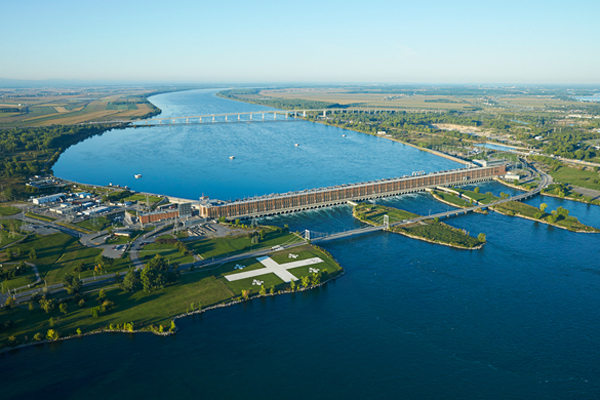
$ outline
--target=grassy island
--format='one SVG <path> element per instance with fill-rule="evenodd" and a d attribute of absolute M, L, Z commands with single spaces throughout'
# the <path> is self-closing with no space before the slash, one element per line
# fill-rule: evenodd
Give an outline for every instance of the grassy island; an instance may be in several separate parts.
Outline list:
<path fill-rule="evenodd" d="M 489 207 L 493 210 L 502 214 L 510 216 L 515 216 L 540 222 L 560 228 L 569 230 L 575 232 L 586 232 L 593 233 L 600 232 L 600 230 L 583 224 L 575 216 L 569 216 L 569 211 L 560 206 L 557 210 L 546 212 L 547 204 L 542 204 L 539 208 L 517 201 L 510 201 Z M 485 194 L 479 193 L 478 187 L 473 191 L 456 188 L 451 189 L 458 194 L 446 192 L 436 191 L 432 192 L 433 197 L 440 201 L 457 207 L 464 208 L 473 204 L 465 199 L 467 199 L 484 204 L 489 204 L 501 199 L 488 192 Z"/>
<path fill-rule="evenodd" d="M 481 234 L 476 238 L 469 235 L 466 231 L 452 227 L 443 223 L 436 219 L 431 219 L 400 226 L 391 226 L 390 231 L 413 238 L 457 248 L 466 249 L 480 249 L 485 242 L 485 235 Z M 421 217 L 419 215 L 407 211 L 401 210 L 391 207 L 366 203 L 362 203 L 354 207 L 353 214 L 356 218 L 368 224 L 377 226 L 383 224 L 383 216 L 387 214 L 390 217 L 390 225 L 404 220 Z"/>

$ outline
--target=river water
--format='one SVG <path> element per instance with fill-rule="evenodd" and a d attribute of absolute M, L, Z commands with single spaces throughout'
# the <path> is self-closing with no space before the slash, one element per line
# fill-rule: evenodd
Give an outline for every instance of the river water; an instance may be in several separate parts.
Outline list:
<path fill-rule="evenodd" d="M 79 399 L 195 398 L 218 399 L 249 398 L 281 399 L 597 399 L 600 394 L 600 294 L 599 236 L 573 233 L 523 219 L 492 213 L 467 215 L 448 220 L 451 225 L 487 235 L 488 243 L 479 251 L 466 251 L 435 245 L 384 232 L 331 243 L 324 246 L 348 272 L 344 276 L 322 288 L 308 292 L 258 300 L 179 321 L 180 333 L 163 339 L 149 334 L 131 335 L 105 334 L 21 350 L 0 356 L 3 381 L 2 399 L 36 398 Z M 366 150 L 356 153 L 376 164 L 362 173 L 363 160 L 351 175 L 330 174 L 327 168 L 317 177 L 310 177 L 319 185 L 346 179 L 368 180 L 371 173 L 412 170 L 407 160 L 420 162 L 418 169 L 448 168 L 448 161 L 376 138 L 345 132 L 363 150 L 377 146 L 393 155 L 383 158 Z M 342 206 L 268 219 L 271 224 L 289 224 L 291 229 L 331 232 L 357 227 L 349 207 Z M 247 136 L 261 134 L 263 126 L 274 135 L 293 135 L 296 129 L 305 130 L 303 144 L 330 134 L 336 141 L 343 131 L 314 125 L 286 123 L 244 127 Z M 566 207 L 583 222 L 600 228 L 600 207 L 545 197 L 526 201 L 536 206 L 543 201 L 549 208 Z M 448 209 L 425 194 L 414 194 L 384 200 L 380 202 L 424 214 Z M 188 92 L 157 96 L 156 102 L 166 112 L 183 99 L 224 103 L 206 92 Z M 75 164 L 67 164 L 87 142 L 68 150 L 58 164 L 62 172 L 56 175 L 75 179 Z M 101 161 L 114 141 L 110 133 L 94 139 Z M 214 184 L 215 197 L 248 195 L 243 190 Z M 481 184 L 482 191 L 515 193 L 496 183 Z M 125 145 L 148 132 L 118 132 Z M 192 135 L 180 127 L 171 140 L 155 135 L 154 141 L 178 142 L 180 135 Z M 257 174 L 284 176 L 267 162 Z M 347 148 L 329 147 L 320 152 L 336 152 L 338 160 L 345 160 Z M 273 179 L 269 191 L 281 191 L 285 183 Z M 228 134 L 218 126 L 216 136 Z M 184 188 L 179 195 L 193 197 Z M 203 175 L 218 173 L 210 168 Z"/>

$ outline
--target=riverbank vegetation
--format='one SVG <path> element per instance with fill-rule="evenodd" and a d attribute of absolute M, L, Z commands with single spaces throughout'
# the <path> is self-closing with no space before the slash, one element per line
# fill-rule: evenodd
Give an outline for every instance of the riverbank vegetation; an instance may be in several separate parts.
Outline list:
<path fill-rule="evenodd" d="M 164 333 L 175 331 L 174 317 L 184 314 L 237 302 L 257 296 L 267 296 L 317 286 L 343 272 L 341 268 L 326 251 L 309 245 L 279 252 L 272 257 L 277 263 L 284 263 L 318 256 L 323 262 L 289 270 L 299 280 L 287 284 L 272 274 L 257 277 L 263 284 L 257 285 L 252 278 L 229 282 L 224 276 L 239 272 L 239 265 L 245 266 L 244 270 L 262 268 L 254 258 L 232 262 L 206 269 L 194 269 L 181 273 L 172 263 L 170 267 L 160 256 L 152 258 L 140 272 L 130 271 L 118 279 L 119 283 L 83 293 L 77 277 L 67 276 L 63 278 L 70 285 L 71 293 L 37 296 L 29 302 L 20 306 L 13 305 L 0 311 L 0 345 L 4 347 L 50 339 L 51 340 L 93 332 L 98 330 L 145 331 Z"/>
<path fill-rule="evenodd" d="M 485 235 L 480 235 L 476 238 L 469 235 L 467 231 L 455 228 L 439 221 L 439 219 L 435 218 L 420 221 L 406 225 L 398 226 L 391 226 L 390 231 L 404 235 L 409 237 L 426 241 L 458 248 L 471 249 L 480 248 L 485 242 Z M 419 215 L 391 207 L 366 203 L 361 203 L 354 207 L 353 212 L 354 217 L 361 221 L 369 224 L 378 226 L 383 224 L 383 215 L 390 215 L 390 224 L 406 220 L 420 217 Z M 396 215 L 393 219 L 391 215 Z"/>
<path fill-rule="evenodd" d="M 600 232 L 598 229 L 582 224 L 575 216 L 569 216 L 569 211 L 560 206 L 557 210 L 546 212 L 547 205 L 545 204 L 540 208 L 517 201 L 509 201 L 491 206 L 490 209 L 509 216 L 516 216 L 534 220 L 575 232 Z M 458 205 L 469 199 L 469 205 L 471 199 L 482 204 L 489 204 L 501 199 L 489 193 L 481 194 L 477 186 L 473 191 L 460 188 L 452 188 L 458 195 L 446 192 L 443 197 L 439 195 L 439 191 L 432 193 L 434 198 L 447 204 L 451 204 L 463 208 L 467 205 Z M 508 194 L 502 193 L 502 198 L 507 198 Z"/>

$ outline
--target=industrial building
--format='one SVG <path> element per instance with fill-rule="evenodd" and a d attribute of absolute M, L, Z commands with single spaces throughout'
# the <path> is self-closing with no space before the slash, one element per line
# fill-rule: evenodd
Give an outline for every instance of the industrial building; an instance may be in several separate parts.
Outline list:
<path fill-rule="evenodd" d="M 223 217 L 230 219 L 273 215 L 344 204 L 350 201 L 359 201 L 392 196 L 419 191 L 438 186 L 461 185 L 489 180 L 506 173 L 506 164 L 490 167 L 468 168 L 424 174 L 415 173 L 414 176 L 407 176 L 389 179 L 301 191 L 290 193 L 265 196 L 227 203 L 217 204 L 206 201 L 199 206 L 201 217 L 217 219 Z"/>
<path fill-rule="evenodd" d="M 33 204 L 39 205 L 43 204 L 47 204 L 59 201 L 66 199 L 66 194 L 62 193 L 58 193 L 60 194 L 56 194 L 32 199 Z"/>
<path fill-rule="evenodd" d="M 173 211 L 162 211 L 150 213 L 139 215 L 139 219 L 142 224 L 161 221 L 167 219 L 173 219 L 179 217 L 179 210 Z"/>

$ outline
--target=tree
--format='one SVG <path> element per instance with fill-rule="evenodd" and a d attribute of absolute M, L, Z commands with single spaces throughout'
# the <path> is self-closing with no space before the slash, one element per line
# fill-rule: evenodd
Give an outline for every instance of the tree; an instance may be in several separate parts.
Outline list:
<path fill-rule="evenodd" d="M 59 309 L 61 313 L 66 314 L 68 313 L 68 307 L 66 303 L 62 303 L 59 305 Z"/>
<path fill-rule="evenodd" d="M 476 193 L 480 193 L 480 188 L 479 187 L 475 187 L 474 192 Z"/>
<path fill-rule="evenodd" d="M 46 299 L 44 295 L 39 301 L 39 304 L 42 309 L 47 313 L 51 312 L 49 311 L 53 309 L 54 309 L 54 300 L 52 299 Z"/>
<path fill-rule="evenodd" d="M 81 262 L 74 268 L 74 272 L 79 273 L 84 272 L 86 268 L 84 263 L 82 262 Z"/>
<path fill-rule="evenodd" d="M 68 274 L 63 277 L 63 283 L 69 295 L 79 293 L 80 290 L 82 286 L 82 284 L 81 280 L 73 276 L 73 275 Z"/>
<path fill-rule="evenodd" d="M 478 238 L 479 242 L 484 243 L 486 242 L 486 235 L 484 233 L 480 233 L 477 238 Z"/>
<path fill-rule="evenodd" d="M 78 304 L 81 308 L 85 307 L 85 300 L 83 299 L 81 299 Z"/>
<path fill-rule="evenodd" d="M 81 328 L 77 328 L 76 333 L 79 337 L 80 336 L 82 335 L 82 331 Z"/>
<path fill-rule="evenodd" d="M 266 295 L 266 290 L 264 286 L 265 285 L 261 285 L 261 287 L 259 291 L 259 295 L 264 296 Z"/>
<path fill-rule="evenodd" d="M 543 214 L 548 206 L 546 203 L 541 203 L 539 207 L 540 210 Z"/>
<path fill-rule="evenodd" d="M 140 280 L 144 291 L 149 292 L 153 289 L 157 287 L 156 283 L 158 279 L 159 271 L 149 265 L 146 265 L 140 274 Z"/>
<path fill-rule="evenodd" d="M 291 280 L 290 284 L 290 288 L 293 292 L 294 290 L 295 292 L 296 284 L 294 280 Z"/>
<path fill-rule="evenodd" d="M 30 312 L 34 311 L 35 308 L 34 305 L 33 301 L 29 301 L 28 305 L 28 309 Z"/>
<path fill-rule="evenodd" d="M 60 336 L 59 337 L 59 333 L 55 330 L 53 329 L 49 329 L 47 332 L 46 338 L 51 341 L 58 340 Z"/>
<path fill-rule="evenodd" d="M 176 330 L 176 326 L 173 320 L 171 320 L 171 323 L 169 331 L 172 332 L 174 332 Z"/>
<path fill-rule="evenodd" d="M 134 292 L 139 289 L 141 283 L 140 280 L 140 275 L 138 271 L 130 270 L 125 276 L 122 283 L 122 289 L 123 289 L 130 292 Z"/>
<path fill-rule="evenodd" d="M 305 276 L 301 278 L 302 285 L 305 289 L 306 288 L 310 285 L 310 278 L 309 276 Z"/>
<path fill-rule="evenodd" d="M 271 286 L 269 290 L 269 294 L 272 295 L 274 294 L 274 286 Z"/>
<path fill-rule="evenodd" d="M 11 248 L 7 248 L 5 252 L 7 260 L 12 260 L 13 256 L 13 252 Z"/>
<path fill-rule="evenodd" d="M 242 290 L 242 297 L 246 300 L 248 300 L 249 296 L 250 290 Z"/>
<path fill-rule="evenodd" d="M 29 257 L 31 260 L 35 260 L 37 257 L 36 252 L 34 248 L 32 248 L 29 253 Z"/>
<path fill-rule="evenodd" d="M 93 307 L 91 310 L 91 314 L 92 318 L 98 318 L 98 307 Z"/>
<path fill-rule="evenodd" d="M 13 306 L 15 305 L 15 300 L 14 298 L 9 296 L 6 300 L 5 305 L 6 308 L 9 309 Z"/>
<path fill-rule="evenodd" d="M 106 298 L 106 294 L 105 289 L 101 289 L 99 292 L 97 301 L 98 303 L 102 303 Z"/>
<path fill-rule="evenodd" d="M 35 334 L 34 333 L 33 339 L 36 341 L 41 341 L 43 338 L 42 334 L 39 332 Z"/>

